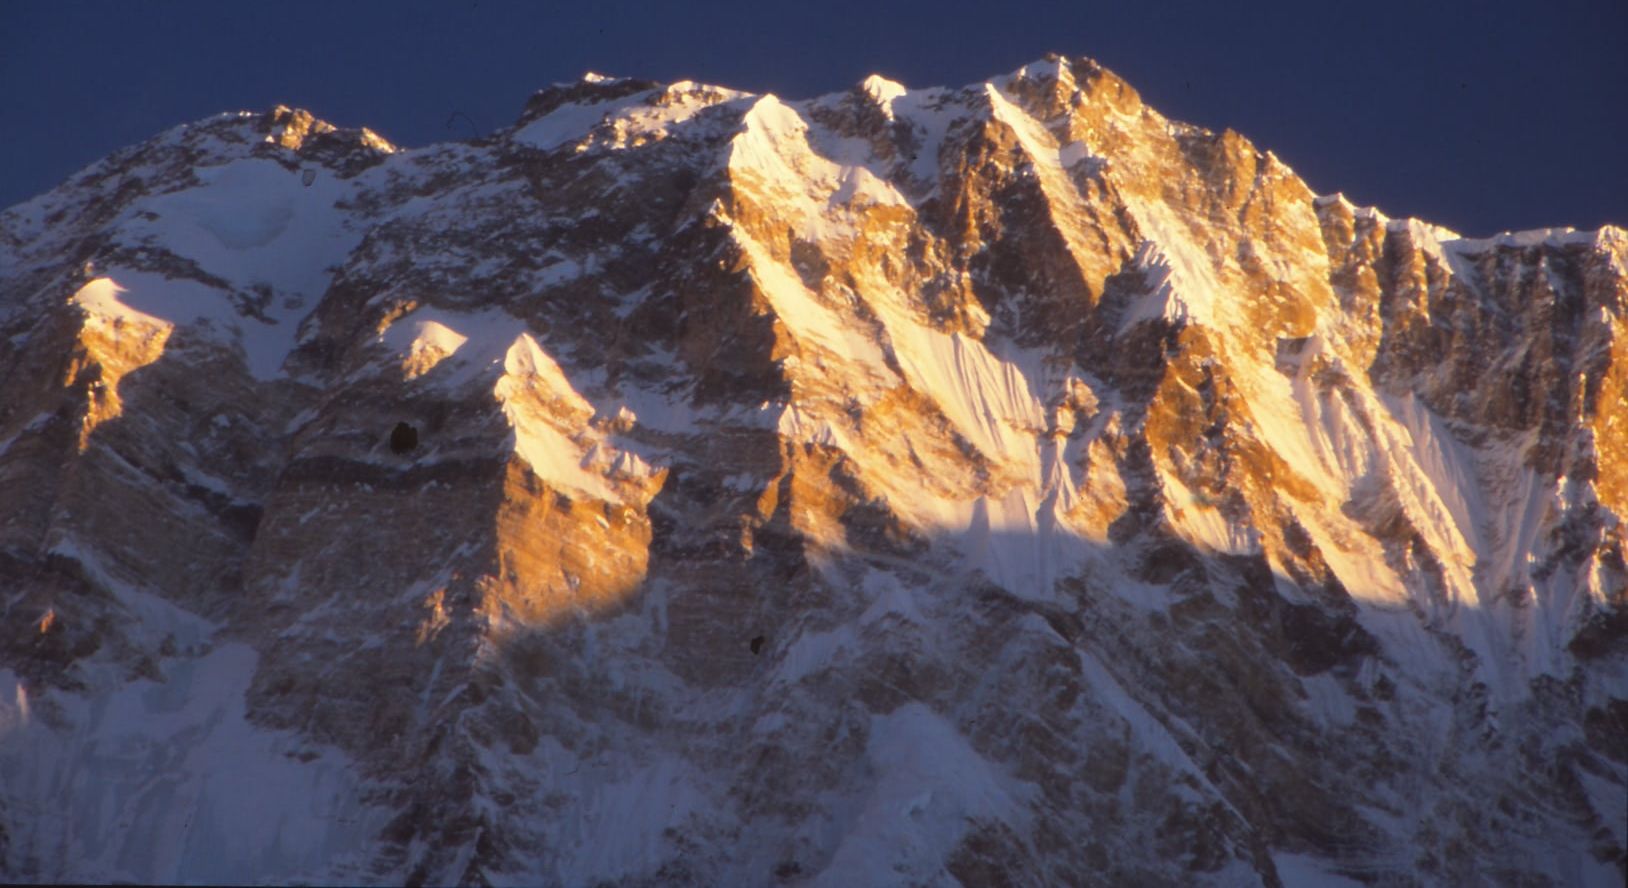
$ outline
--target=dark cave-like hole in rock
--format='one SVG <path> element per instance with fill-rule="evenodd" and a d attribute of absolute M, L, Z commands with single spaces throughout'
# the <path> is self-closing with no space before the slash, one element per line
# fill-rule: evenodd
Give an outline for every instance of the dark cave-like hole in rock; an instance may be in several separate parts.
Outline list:
<path fill-rule="evenodd" d="M 397 423 L 390 435 L 390 447 L 393 452 L 400 454 L 414 450 L 418 445 L 418 432 L 415 426 L 403 421 Z"/>

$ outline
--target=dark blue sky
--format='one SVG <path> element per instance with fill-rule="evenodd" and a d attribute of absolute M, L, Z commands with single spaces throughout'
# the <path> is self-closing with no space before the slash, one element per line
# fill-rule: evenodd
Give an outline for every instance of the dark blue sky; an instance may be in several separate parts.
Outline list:
<path fill-rule="evenodd" d="M 357 2 L 59 3 L 0 2 L 0 207 L 43 191 L 98 157 L 168 126 L 220 111 L 296 104 L 340 125 L 368 125 L 401 144 L 414 145 L 470 133 L 458 110 L 485 131 L 513 120 L 531 90 L 590 71 L 667 80 L 689 78 L 797 98 L 845 88 L 874 70 L 912 86 L 959 85 L 1008 71 L 1051 50 L 1096 58 L 1126 78 L 1166 115 L 1214 128 L 1231 127 L 1277 153 L 1320 192 L 1341 190 L 1392 215 L 1414 215 L 1473 234 L 1550 225 L 1628 224 L 1628 2 L 1571 0 L 1469 3 L 1374 0 L 1329 4 L 1310 2 L 939 2 L 656 3 L 621 0 L 559 4 Z"/>

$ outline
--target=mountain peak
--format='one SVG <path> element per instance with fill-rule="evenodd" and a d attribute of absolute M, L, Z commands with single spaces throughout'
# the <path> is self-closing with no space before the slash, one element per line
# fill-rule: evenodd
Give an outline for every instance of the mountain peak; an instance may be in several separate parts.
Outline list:
<path fill-rule="evenodd" d="M 901 84 L 877 74 L 871 74 L 861 82 L 860 89 L 879 104 L 886 105 L 894 99 L 904 95 L 909 91 Z"/>
<path fill-rule="evenodd" d="M 0 635 L 0 873 L 25 881 L 517 882 L 526 884 L 1015 883 L 1028 884 L 1621 883 L 1628 779 L 1620 741 L 1628 725 L 1628 269 L 1622 232 L 1559 229 L 1476 240 L 1322 195 L 1242 135 L 1171 123 L 1094 61 L 1051 56 L 965 88 L 907 89 L 876 74 L 835 95 L 793 100 L 699 84 L 589 76 L 534 93 L 516 124 L 488 137 L 405 150 L 285 106 L 176 127 L 0 215 L 0 588 L 10 620 Z"/>

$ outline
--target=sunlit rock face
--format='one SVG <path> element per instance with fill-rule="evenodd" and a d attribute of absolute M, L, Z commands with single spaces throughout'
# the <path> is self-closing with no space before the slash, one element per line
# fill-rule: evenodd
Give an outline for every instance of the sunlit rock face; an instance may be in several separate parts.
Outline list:
<path fill-rule="evenodd" d="M 1169 122 L 1090 60 L 1050 58 L 964 89 L 909 89 L 879 78 L 813 101 L 595 76 L 538 92 L 513 127 L 475 141 L 407 149 L 285 109 L 207 119 L 120 152 L 0 218 L 0 872 L 10 880 L 558 884 L 1622 884 L 1628 815 L 1628 233 L 1551 230 L 1475 239 L 1319 195 L 1245 137 Z"/>

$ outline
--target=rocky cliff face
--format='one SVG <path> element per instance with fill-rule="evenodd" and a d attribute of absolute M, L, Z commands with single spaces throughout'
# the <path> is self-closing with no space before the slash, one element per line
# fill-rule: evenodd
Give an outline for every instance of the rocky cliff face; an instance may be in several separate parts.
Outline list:
<path fill-rule="evenodd" d="M 118 153 L 0 220 L 0 874 L 20 879 L 608 884 L 1621 884 L 1628 834 L 1628 232 L 1549 230 L 1477 240 L 1312 193 L 1282 162 L 1245 140 L 1168 121 L 1090 60 L 1051 58 L 967 89 L 908 90 L 874 76 L 849 92 L 796 103 L 714 87 L 595 77 L 538 92 L 514 126 L 481 140 L 406 150 L 288 109 L 211 118 Z"/>

